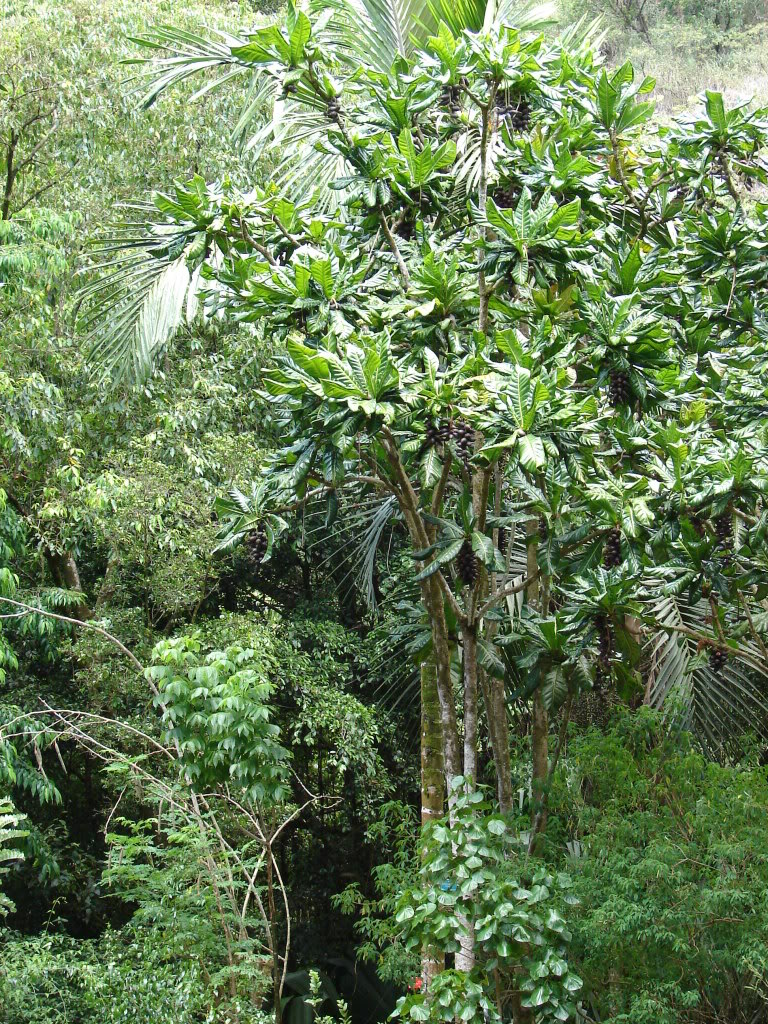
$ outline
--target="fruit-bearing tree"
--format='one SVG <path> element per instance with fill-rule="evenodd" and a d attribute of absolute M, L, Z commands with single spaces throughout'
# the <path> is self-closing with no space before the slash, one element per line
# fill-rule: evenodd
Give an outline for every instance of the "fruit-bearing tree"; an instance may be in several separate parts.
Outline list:
<path fill-rule="evenodd" d="M 246 191 L 196 178 L 155 197 L 152 222 L 128 226 L 134 272 L 167 288 L 169 323 L 180 318 L 186 288 L 198 291 L 202 306 L 250 323 L 278 352 L 262 383 L 282 446 L 259 473 L 251 492 L 219 500 L 226 544 L 244 541 L 266 559 L 301 509 L 322 505 L 329 523 L 365 497 L 374 511 L 363 541 L 374 546 L 393 522 L 410 556 L 409 580 L 427 628 L 422 695 L 434 715 L 426 725 L 446 784 L 431 796 L 463 822 L 478 773 L 478 750 L 489 750 L 500 817 L 490 834 L 499 836 L 517 797 L 510 765 L 509 707 L 529 706 L 533 795 L 529 855 L 546 839 L 548 786 L 572 711 L 582 702 L 665 705 L 713 755 L 726 756 L 746 731 L 761 728 L 768 690 L 766 535 L 768 475 L 766 440 L 768 207 L 757 199 L 767 177 L 760 153 L 768 138 L 768 111 L 725 107 L 722 95 L 708 91 L 693 114 L 664 125 L 653 122 L 652 80 L 638 81 L 630 65 L 607 71 L 581 29 L 553 41 L 496 20 L 477 32 L 453 30 L 440 19 L 422 48 L 405 47 L 383 71 L 373 55 L 343 44 L 331 7 L 321 14 L 289 6 L 283 22 L 210 46 L 209 63 L 250 73 L 258 91 L 273 98 L 290 157 L 271 188 Z M 467 991 L 476 962 L 514 960 L 531 942 L 475 926 L 471 865 L 451 928 L 441 932 Z M 205 62 L 203 43 L 166 33 L 151 39 L 158 91 Z M 130 344 L 121 328 L 134 322 L 126 312 L 117 326 L 97 334 L 96 353 L 118 373 Z M 547 997 L 518 999 L 516 1019 L 546 1019 Z M 423 988 L 410 997 L 416 1020 L 430 1013 Z M 568 1000 L 552 1003 L 553 1019 L 567 1019 Z M 104 289 L 88 294 L 98 308 Z"/>

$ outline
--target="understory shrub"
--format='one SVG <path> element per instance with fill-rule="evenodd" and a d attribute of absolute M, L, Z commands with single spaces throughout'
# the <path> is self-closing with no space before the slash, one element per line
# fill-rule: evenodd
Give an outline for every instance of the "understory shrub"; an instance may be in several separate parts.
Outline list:
<path fill-rule="evenodd" d="M 679 1024 L 708 1021 L 736 1024 L 768 1020 L 768 773 L 764 767 L 711 764 L 682 736 L 670 737 L 651 713 L 641 713 L 638 718 L 623 717 L 607 735 L 592 731 L 574 740 L 553 799 L 558 808 L 552 826 L 562 830 L 562 838 L 577 841 L 570 869 L 578 902 L 569 920 L 574 932 L 572 956 L 597 1019 L 606 1024 Z"/>

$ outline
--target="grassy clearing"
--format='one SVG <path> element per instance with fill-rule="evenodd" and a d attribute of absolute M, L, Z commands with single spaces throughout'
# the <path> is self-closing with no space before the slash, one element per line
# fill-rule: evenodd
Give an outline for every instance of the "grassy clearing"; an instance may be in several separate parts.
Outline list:
<path fill-rule="evenodd" d="M 768 26 L 761 25 L 739 35 L 743 45 L 730 47 L 719 53 L 711 46 L 699 48 L 701 34 L 686 26 L 668 24 L 652 33 L 653 46 L 624 35 L 611 46 L 611 57 L 619 60 L 630 59 L 638 71 L 657 79 L 657 109 L 662 113 L 673 113 L 692 104 L 697 94 L 706 88 L 722 91 L 729 105 L 751 100 L 758 104 L 768 103 Z"/>

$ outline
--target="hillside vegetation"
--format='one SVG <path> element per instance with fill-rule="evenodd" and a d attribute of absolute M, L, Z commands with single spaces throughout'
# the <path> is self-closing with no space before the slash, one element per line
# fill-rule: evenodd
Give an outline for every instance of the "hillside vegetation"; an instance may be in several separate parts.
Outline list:
<path fill-rule="evenodd" d="M 0 1023 L 5 1024 L 361 1024 L 390 1020 L 533 1024 L 766 1024 L 768 1020 L 768 259 L 768 9 L 757 0 L 564 0 L 558 13 L 478 0 L 309 0 L 296 6 L 221 0 L 0 0 Z"/>

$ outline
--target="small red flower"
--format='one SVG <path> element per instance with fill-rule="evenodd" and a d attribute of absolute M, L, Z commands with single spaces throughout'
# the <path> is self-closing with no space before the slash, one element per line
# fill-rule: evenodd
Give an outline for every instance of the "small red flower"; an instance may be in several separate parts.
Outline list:
<path fill-rule="evenodd" d="M 411 987 L 413 991 L 418 992 L 422 989 L 423 981 L 421 977 L 416 977 L 413 981 Z"/>

